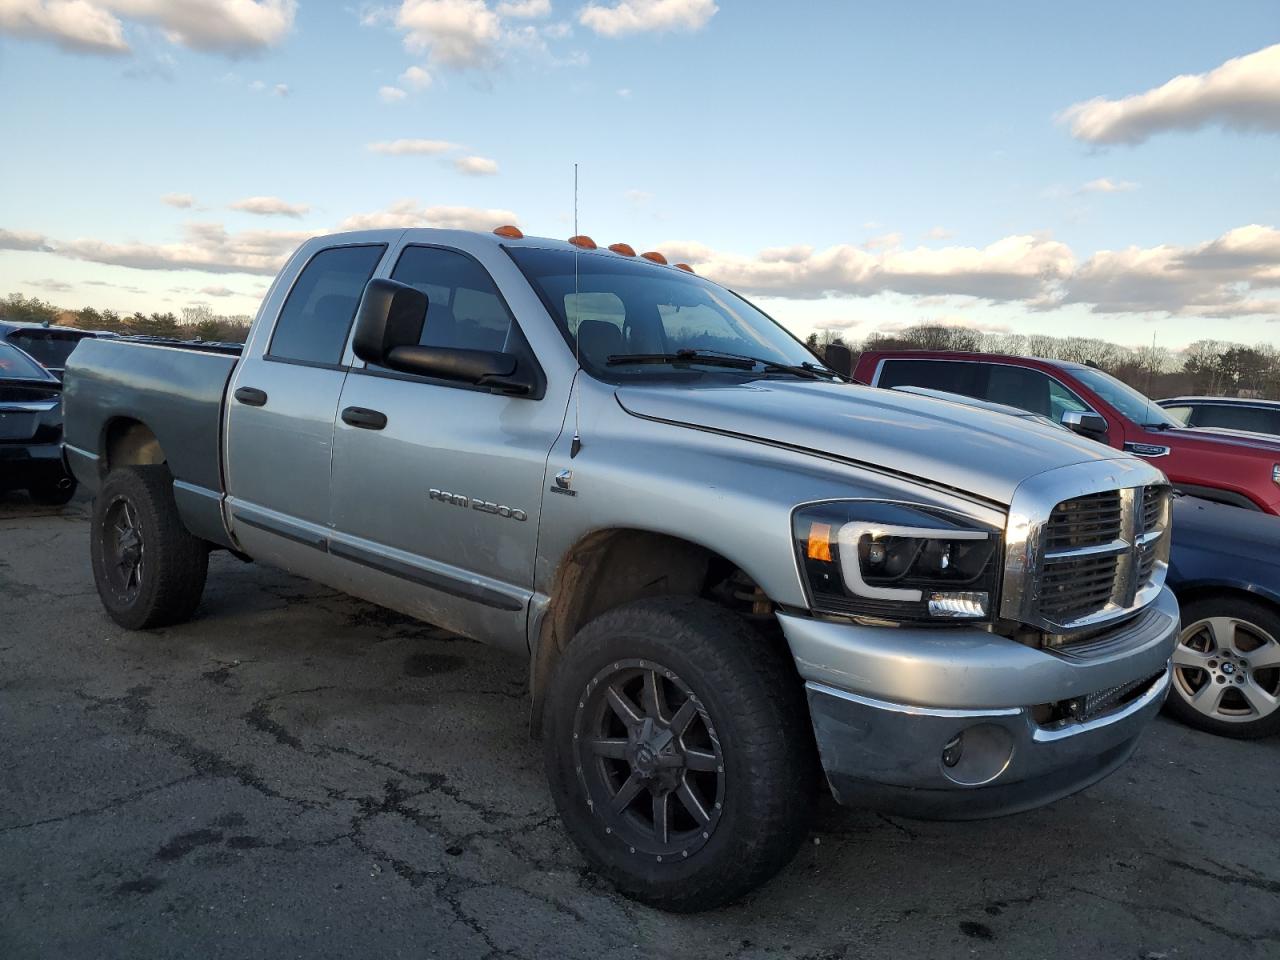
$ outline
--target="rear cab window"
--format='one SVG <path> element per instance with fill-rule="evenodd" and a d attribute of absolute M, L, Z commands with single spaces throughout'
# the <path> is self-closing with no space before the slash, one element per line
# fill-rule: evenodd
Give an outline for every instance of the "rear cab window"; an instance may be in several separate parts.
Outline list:
<path fill-rule="evenodd" d="M 980 364 L 973 362 L 934 360 L 891 359 L 883 361 L 876 385 L 887 388 L 903 386 L 913 386 L 948 392 L 979 399 L 984 399 L 980 382 Z"/>
<path fill-rule="evenodd" d="M 386 244 L 327 247 L 315 254 L 308 262 L 296 280 L 280 312 L 265 359 L 333 367 L 340 363 L 360 299 L 386 249 Z"/>
<path fill-rule="evenodd" d="M 1223 404 L 1204 404 L 1194 408 L 1189 425 L 1197 427 L 1219 428 L 1262 433 L 1280 433 L 1280 412 L 1257 407 Z M 1175 415 L 1173 410 L 1166 408 L 1166 412 Z"/>

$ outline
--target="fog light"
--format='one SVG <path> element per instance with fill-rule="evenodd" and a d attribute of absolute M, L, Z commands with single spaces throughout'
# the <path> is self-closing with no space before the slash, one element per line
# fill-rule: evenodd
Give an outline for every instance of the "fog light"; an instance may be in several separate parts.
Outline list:
<path fill-rule="evenodd" d="M 987 615 L 988 597 L 987 592 L 934 592 L 929 595 L 928 609 L 931 616 L 942 618 L 982 618 Z"/>
<path fill-rule="evenodd" d="M 942 753 L 942 762 L 947 768 L 954 767 L 960 762 L 963 754 L 963 734 L 958 734 L 944 746 Z"/>

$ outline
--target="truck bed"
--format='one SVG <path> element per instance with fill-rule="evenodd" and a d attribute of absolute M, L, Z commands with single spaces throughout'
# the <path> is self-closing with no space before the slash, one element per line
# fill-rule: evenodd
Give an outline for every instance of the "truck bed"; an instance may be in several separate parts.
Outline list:
<path fill-rule="evenodd" d="M 111 443 L 132 430 L 144 436 L 138 424 L 156 437 L 174 479 L 175 493 L 184 518 L 194 534 L 218 543 L 227 540 L 221 517 L 222 480 L 220 442 L 223 404 L 226 388 L 241 351 L 240 345 L 138 337 L 115 339 L 87 339 L 77 346 L 68 362 L 64 388 L 65 443 L 68 462 L 79 481 L 94 492 L 107 471 Z"/>

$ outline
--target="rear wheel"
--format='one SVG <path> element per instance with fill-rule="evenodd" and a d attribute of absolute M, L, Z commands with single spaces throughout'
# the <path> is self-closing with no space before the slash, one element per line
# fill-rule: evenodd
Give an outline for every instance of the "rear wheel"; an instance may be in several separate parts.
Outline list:
<path fill-rule="evenodd" d="M 1197 599 L 1182 607 L 1183 628 L 1172 658 L 1174 674 L 1172 690 L 1167 702 L 1169 712 L 1190 725 L 1217 735 L 1246 739 L 1261 737 L 1280 732 L 1280 612 L 1256 601 L 1226 595 Z"/>
<path fill-rule="evenodd" d="M 544 747 L 551 789 L 567 830 L 591 865 L 626 895 L 664 909 L 688 912 L 712 908 L 733 900 L 767 880 L 790 860 L 808 831 L 814 804 L 816 757 L 800 680 L 786 656 L 768 646 L 741 618 L 705 601 L 689 598 L 664 598 L 638 602 L 603 614 L 580 631 L 557 666 L 546 703 Z"/>
<path fill-rule="evenodd" d="M 76 493 L 76 482 L 72 479 L 65 476 L 56 480 L 43 481 L 28 488 L 29 495 L 33 502 L 43 505 L 58 506 L 68 503 Z"/>
<path fill-rule="evenodd" d="M 109 473 L 94 503 L 91 531 L 91 558 L 97 590 L 108 613 L 119 624 L 130 629 L 147 629 L 185 621 L 192 615 L 201 597 L 207 572 L 208 544 L 190 534 L 182 523 L 172 494 L 172 477 L 163 465 L 121 467 Z"/>

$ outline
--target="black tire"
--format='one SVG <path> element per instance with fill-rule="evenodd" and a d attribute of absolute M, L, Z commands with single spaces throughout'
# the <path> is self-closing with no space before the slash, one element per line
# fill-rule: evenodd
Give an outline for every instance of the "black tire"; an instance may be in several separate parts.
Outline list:
<path fill-rule="evenodd" d="M 802 684 L 789 657 L 764 641 L 743 619 L 702 599 L 674 597 L 644 600 L 606 612 L 579 631 L 557 664 L 545 702 L 544 751 L 551 791 L 568 832 L 592 867 L 625 895 L 660 909 L 681 912 L 706 910 L 731 902 L 766 881 L 790 861 L 809 830 L 814 810 L 817 760 Z M 637 670 L 638 704 L 647 703 L 649 675 L 665 692 L 658 698 L 669 706 L 677 696 L 684 706 L 667 711 L 672 727 L 655 724 L 639 729 L 672 731 L 681 712 L 695 718 L 685 726 L 705 735 L 700 750 L 688 745 L 685 733 L 659 748 L 707 764 L 707 751 L 716 752 L 718 767 L 680 768 L 673 773 L 680 788 L 659 784 L 619 815 L 591 798 L 609 797 L 607 782 L 620 783 L 615 802 L 633 777 L 640 777 L 637 758 L 595 757 L 587 746 L 593 699 L 610 699 L 602 691 Z M 662 823 L 670 823 L 674 853 L 650 834 L 653 846 L 644 849 L 645 803 L 652 803 L 651 824 L 658 823 L 658 794 L 673 791 Z M 715 816 L 706 832 L 683 802 L 691 777 L 698 778 L 701 808 Z M 595 715 L 633 731 L 605 705 Z M 627 750 L 636 750 L 635 735 L 626 733 Z M 644 776 L 666 776 L 670 771 L 651 770 Z M 678 831 L 680 817 L 692 829 Z M 709 803 L 713 790 L 721 803 Z"/>
<path fill-rule="evenodd" d="M 60 478 L 59 480 L 49 481 L 36 484 L 28 488 L 29 496 L 34 503 L 49 506 L 59 506 L 64 505 L 70 501 L 76 492 L 77 486 L 74 480 L 67 478 Z"/>
<path fill-rule="evenodd" d="M 1204 596 L 1182 605 L 1182 633 L 1173 655 L 1174 675 L 1166 705 L 1168 713 L 1185 723 L 1208 733 L 1236 739 L 1255 739 L 1280 733 L 1280 659 L 1280 612 L 1273 606 L 1231 594 Z M 1207 686 L 1209 694 L 1220 692 L 1217 701 L 1196 706 L 1195 694 Z M 1232 624 L 1229 644 L 1224 647 L 1215 638 L 1227 635 L 1226 622 Z M 1273 705 L 1257 694 L 1259 690 L 1275 701 Z M 1277 666 L 1261 666 L 1276 659 Z"/>
<path fill-rule="evenodd" d="M 124 628 L 139 630 L 175 624 L 189 619 L 200 601 L 207 573 L 208 544 L 190 534 L 182 523 L 172 492 L 172 477 L 164 465 L 119 467 L 109 473 L 93 504 L 90 540 L 91 559 L 97 591 L 109 615 Z M 134 554 L 136 541 L 136 571 L 124 572 Z M 136 530 L 136 536 L 120 533 L 121 529 Z"/>

